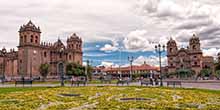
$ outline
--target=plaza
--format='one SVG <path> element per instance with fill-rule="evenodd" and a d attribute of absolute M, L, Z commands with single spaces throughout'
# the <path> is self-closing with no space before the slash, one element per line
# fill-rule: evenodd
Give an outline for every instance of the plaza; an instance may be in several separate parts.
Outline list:
<path fill-rule="evenodd" d="M 210 109 L 219 109 L 219 97 L 220 91 L 209 90 L 199 89 L 184 89 L 178 88 L 174 89 L 168 88 L 152 87 L 128 86 L 124 87 L 108 86 L 88 86 L 86 87 L 43 87 L 21 88 L 2 88 L 0 94 L 0 109 L 5 110 L 41 110 L 76 110 L 99 109 L 97 110 L 112 109 L 116 110 L 127 109 L 158 109 L 156 110 L 165 109 L 169 109 L 174 110 L 178 109 L 183 110 L 188 109 L 192 110 L 199 109 L 203 110 Z"/>
<path fill-rule="evenodd" d="M 4 0 L 0 0 L 0 99 L 0 110 L 220 110 L 220 11 L 220 2 L 217 0 L 64 0 L 22 0 L 16 1 Z"/>

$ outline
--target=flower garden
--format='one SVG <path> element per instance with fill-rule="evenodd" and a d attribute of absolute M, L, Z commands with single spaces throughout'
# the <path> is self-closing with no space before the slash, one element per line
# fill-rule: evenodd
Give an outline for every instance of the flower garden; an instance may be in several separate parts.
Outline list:
<path fill-rule="evenodd" d="M 14 88 L 0 88 L 0 109 L 5 110 L 77 110 L 92 109 L 105 110 L 109 109 L 116 110 L 118 109 L 123 110 L 129 110 L 158 109 L 183 110 L 187 109 L 192 110 L 200 109 L 204 110 L 209 109 L 213 109 L 220 110 L 220 91 L 209 90 L 193 89 L 185 89 L 175 88 L 177 89 L 169 88 L 147 87 L 142 87 L 132 86 L 126 87 L 104 86 L 99 86 L 97 87 L 54 87 L 48 88 L 44 87 Z"/>

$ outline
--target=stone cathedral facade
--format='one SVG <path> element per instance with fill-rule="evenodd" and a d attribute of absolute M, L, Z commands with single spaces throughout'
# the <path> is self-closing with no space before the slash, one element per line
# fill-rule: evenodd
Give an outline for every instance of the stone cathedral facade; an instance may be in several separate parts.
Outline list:
<path fill-rule="evenodd" d="M 189 44 L 187 48 L 181 48 L 179 49 L 177 45 L 176 41 L 171 38 L 167 43 L 167 54 L 168 68 L 168 72 L 174 72 L 180 69 L 189 69 L 195 71 L 196 75 L 198 75 L 202 69 L 207 68 L 212 70 L 213 72 L 214 70 L 214 58 L 211 56 L 203 56 L 203 53 L 201 49 L 200 39 L 194 34 L 189 40 Z"/>
<path fill-rule="evenodd" d="M 47 76 L 59 76 L 59 67 L 58 65 L 62 64 L 63 66 L 63 72 L 65 72 L 65 64 L 73 62 L 78 63 L 82 65 L 82 39 L 75 34 L 76 33 L 72 34 L 69 38 L 67 38 L 66 44 L 65 46 L 59 38 L 55 43 L 49 43 L 41 42 L 41 32 L 40 28 L 36 26 L 30 21 L 25 25 L 22 25 L 19 30 L 19 39 L 18 52 L 13 49 L 9 51 L 7 51 L 4 47 L 0 52 L 0 75 L 3 76 L 11 78 L 12 77 L 22 77 L 20 76 L 29 77 L 38 77 L 40 76 L 39 69 L 40 65 L 46 63 L 50 65 L 49 70 L 49 75 Z"/>

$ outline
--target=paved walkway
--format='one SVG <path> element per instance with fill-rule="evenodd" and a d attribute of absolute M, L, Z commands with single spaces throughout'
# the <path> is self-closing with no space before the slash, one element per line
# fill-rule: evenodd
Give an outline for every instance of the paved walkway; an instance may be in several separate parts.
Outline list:
<path fill-rule="evenodd" d="M 183 82 L 182 85 L 183 88 L 198 88 L 205 89 L 220 90 L 220 82 L 188 82 L 190 83 L 186 82 Z M 60 84 L 33 84 L 32 87 L 51 87 L 60 86 Z M 86 86 L 116 86 L 116 84 L 89 84 Z M 0 84 L 0 87 L 15 87 L 15 85 L 16 84 L 3 84 L 5 85 Z M 129 84 L 129 86 L 140 86 L 140 83 L 138 82 L 133 83 Z M 17 85 L 16 87 L 23 87 L 23 85 Z M 25 87 L 31 87 L 31 85 L 25 85 Z M 70 86 L 70 84 L 65 84 L 65 86 Z M 163 86 L 166 86 L 166 82 L 162 83 L 165 85 Z M 126 84 L 123 86 L 127 86 Z"/>

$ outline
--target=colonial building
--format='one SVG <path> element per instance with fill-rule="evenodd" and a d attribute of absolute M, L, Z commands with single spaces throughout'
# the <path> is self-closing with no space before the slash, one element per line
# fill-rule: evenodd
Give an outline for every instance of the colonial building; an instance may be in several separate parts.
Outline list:
<path fill-rule="evenodd" d="M 103 73 L 114 76 L 117 76 L 121 74 L 124 76 L 129 76 L 129 75 L 132 70 L 132 74 L 149 74 L 151 72 L 156 74 L 159 70 L 159 69 L 160 68 L 156 67 L 146 64 L 144 61 L 144 64 L 140 65 L 136 65 L 124 67 L 102 67 L 104 66 L 94 68 L 94 73 Z"/>
<path fill-rule="evenodd" d="M 41 32 L 40 27 L 36 27 L 30 20 L 26 25 L 22 25 L 19 30 L 19 39 L 18 52 L 13 49 L 11 49 L 8 53 L 4 47 L 0 52 L 0 72 L 1 76 L 10 77 L 15 77 L 19 76 L 30 77 L 40 76 L 39 69 L 40 65 L 46 63 L 50 65 L 49 72 L 49 76 L 59 76 L 60 71 L 61 72 L 65 72 L 65 64 L 73 62 L 77 63 L 82 64 L 82 39 L 75 34 L 75 33 L 70 36 L 67 40 L 66 42 L 66 46 L 64 45 L 60 39 L 59 39 L 54 43 L 49 43 L 41 42 Z"/>
<path fill-rule="evenodd" d="M 186 48 L 182 48 L 178 49 L 178 47 L 176 41 L 171 38 L 167 43 L 167 54 L 168 68 L 168 72 L 174 72 L 180 69 L 189 69 L 195 71 L 196 74 L 198 75 L 203 68 L 208 68 L 214 71 L 214 58 L 211 56 L 203 56 L 203 53 L 200 46 L 201 46 L 199 36 L 198 38 L 195 34 L 190 38 L 189 42 L 189 46 Z"/>

